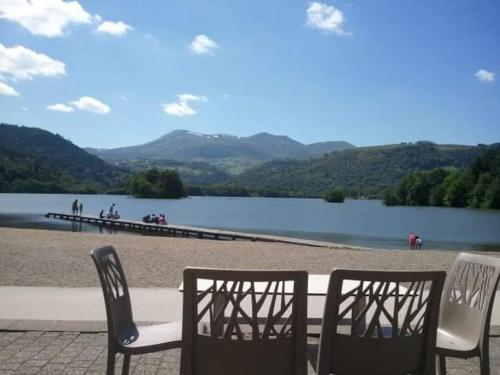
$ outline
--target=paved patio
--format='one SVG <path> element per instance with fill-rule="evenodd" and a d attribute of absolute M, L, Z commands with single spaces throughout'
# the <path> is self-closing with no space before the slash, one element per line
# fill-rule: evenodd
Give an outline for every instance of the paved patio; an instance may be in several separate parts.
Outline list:
<path fill-rule="evenodd" d="M 24 374 L 105 374 L 107 343 L 105 313 L 100 288 L 0 287 L 0 375 Z M 175 288 L 130 288 L 136 321 L 154 322 L 180 320 L 182 315 L 182 294 Z M 132 357 L 131 374 L 179 374 L 179 349 L 166 352 Z M 500 298 L 497 298 L 492 321 L 493 325 L 491 344 L 491 362 L 492 374 L 500 375 L 500 310 L 498 305 Z M 448 362 L 449 374 L 456 375 L 479 374 L 478 360 L 460 360 L 450 359 Z M 312 310 L 322 311 L 321 307 Z M 310 367 L 309 373 L 314 374 Z"/>
<path fill-rule="evenodd" d="M 100 375 L 105 374 L 107 337 L 104 333 L 28 331 L 22 332 L 10 332 L 2 331 L 0 335 L 0 371 L 1 375 L 26 374 L 41 374 L 52 375 L 65 374 L 72 375 L 91 374 Z M 173 375 L 179 373 L 179 366 L 180 350 L 171 350 L 164 352 L 132 357 L 131 366 L 131 374 L 152 375 Z M 478 361 L 451 359 L 448 363 L 449 374 L 456 375 L 470 375 L 479 373 Z M 491 363 L 492 375 L 500 375 L 500 336 L 491 338 L 491 349 L 492 359 Z M 309 375 L 314 373 L 309 367 Z"/>

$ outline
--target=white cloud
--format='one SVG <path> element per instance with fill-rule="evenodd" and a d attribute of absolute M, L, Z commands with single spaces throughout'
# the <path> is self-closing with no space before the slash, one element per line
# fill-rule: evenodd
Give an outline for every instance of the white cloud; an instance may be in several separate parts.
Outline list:
<path fill-rule="evenodd" d="M 307 10 L 307 20 L 306 25 L 311 28 L 320 30 L 326 33 L 334 33 L 340 36 L 346 36 L 351 34 L 343 30 L 344 19 L 344 15 L 342 11 L 334 7 L 334 6 L 314 1 L 309 3 Z"/>
<path fill-rule="evenodd" d="M 46 76 L 46 77 L 62 75 L 66 74 L 65 69 L 65 64 L 62 62 L 51 58 L 46 55 L 36 52 L 19 45 L 9 48 L 0 43 L 0 72 L 11 76 L 17 79 L 25 79 L 30 80 L 37 76 Z"/>
<path fill-rule="evenodd" d="M 82 96 L 78 100 L 70 102 L 69 105 L 79 110 L 84 110 L 98 114 L 106 114 L 111 111 L 110 107 L 104 103 L 94 98 L 86 96 Z"/>
<path fill-rule="evenodd" d="M 172 102 L 174 103 L 169 103 L 164 105 L 164 110 L 167 114 L 180 117 L 195 115 L 196 111 L 185 103 L 186 102 Z"/>
<path fill-rule="evenodd" d="M 201 101 L 205 102 L 209 100 L 204 96 L 199 96 L 191 94 L 179 94 L 176 101 L 171 103 L 164 104 L 163 107 L 164 110 L 167 114 L 180 117 L 189 116 L 195 115 L 197 112 L 193 108 L 188 105 L 188 102 L 192 101 L 196 102 L 197 101 Z"/>
<path fill-rule="evenodd" d="M 177 97 L 179 102 L 197 101 L 201 101 L 205 102 L 209 100 L 204 96 L 199 96 L 191 94 L 179 94 Z"/>
<path fill-rule="evenodd" d="M 24 106 L 20 109 L 25 112 L 29 111 L 29 108 L 25 106 Z"/>
<path fill-rule="evenodd" d="M 56 104 L 50 105 L 46 107 L 47 110 L 63 112 L 69 113 L 74 111 L 74 108 L 65 104 L 58 103 Z"/>
<path fill-rule="evenodd" d="M 213 54 L 215 49 L 218 47 L 218 44 L 207 36 L 203 34 L 199 34 L 201 35 L 197 35 L 191 43 L 189 48 L 195 53 L 198 54 Z"/>
<path fill-rule="evenodd" d="M 62 36 L 67 26 L 71 24 L 87 24 L 93 21 L 92 16 L 80 5 L 78 1 L 50 0 L 0 0 L 0 18 L 9 20 L 18 23 L 35 35 L 40 35 L 50 37 Z"/>
<path fill-rule="evenodd" d="M 13 96 L 19 96 L 20 94 L 12 87 L 2 82 L 0 82 L 0 95 Z"/>
<path fill-rule="evenodd" d="M 479 81 L 484 82 L 494 82 L 496 74 L 483 69 L 479 69 L 475 74 L 475 76 Z"/>
<path fill-rule="evenodd" d="M 97 27 L 96 31 L 100 33 L 104 33 L 109 34 L 115 36 L 121 36 L 127 33 L 128 31 L 133 29 L 131 26 L 121 21 L 116 22 L 106 21 L 104 22 L 103 22 Z"/>

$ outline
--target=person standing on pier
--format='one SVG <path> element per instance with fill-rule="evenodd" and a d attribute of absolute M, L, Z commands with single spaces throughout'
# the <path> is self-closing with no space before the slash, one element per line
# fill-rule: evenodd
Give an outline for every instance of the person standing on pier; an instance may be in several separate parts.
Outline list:
<path fill-rule="evenodd" d="M 83 203 L 80 203 L 79 206 L 79 212 L 80 216 L 82 215 L 83 211 Z"/>
<path fill-rule="evenodd" d="M 73 202 L 72 207 L 72 214 L 74 215 L 78 214 L 78 201 L 76 198 Z"/>

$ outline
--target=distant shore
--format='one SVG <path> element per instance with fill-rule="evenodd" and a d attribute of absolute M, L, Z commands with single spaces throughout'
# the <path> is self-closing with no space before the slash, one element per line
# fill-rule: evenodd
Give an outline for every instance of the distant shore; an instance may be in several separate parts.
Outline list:
<path fill-rule="evenodd" d="M 119 234 L 102 234 L 44 230 L 5 228 L 1 227 L 0 232 L 0 285 L 23 286 L 88 287 L 99 286 L 98 278 L 89 254 L 92 249 L 106 245 L 113 245 L 119 252 L 130 286 L 137 287 L 177 287 L 182 280 L 183 269 L 188 266 L 246 269 L 304 269 L 311 273 L 328 273 L 335 268 L 392 270 L 448 270 L 458 252 L 449 251 L 367 250 L 356 250 L 344 248 L 318 248 L 306 246 L 275 243 L 240 241 L 220 241 L 148 236 L 134 236 Z"/>

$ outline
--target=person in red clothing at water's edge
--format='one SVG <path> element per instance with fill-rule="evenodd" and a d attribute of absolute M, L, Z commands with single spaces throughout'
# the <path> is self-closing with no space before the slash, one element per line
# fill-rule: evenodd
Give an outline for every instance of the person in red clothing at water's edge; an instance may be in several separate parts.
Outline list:
<path fill-rule="evenodd" d="M 413 233 L 410 233 L 408 236 L 408 241 L 410 246 L 410 250 L 412 250 L 416 249 L 416 240 L 417 236 Z"/>

